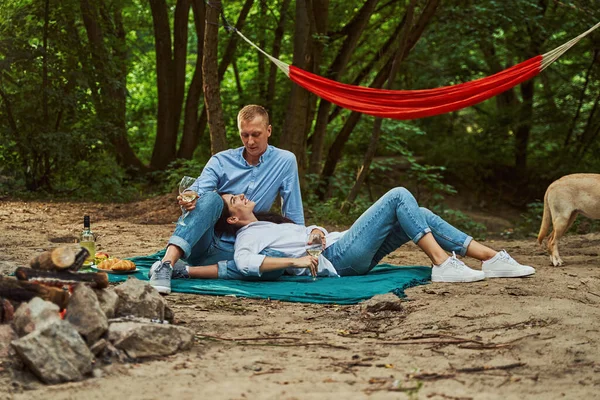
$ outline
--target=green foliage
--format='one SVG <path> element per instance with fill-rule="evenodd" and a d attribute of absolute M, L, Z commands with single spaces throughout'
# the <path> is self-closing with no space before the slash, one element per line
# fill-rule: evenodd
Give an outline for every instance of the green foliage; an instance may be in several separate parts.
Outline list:
<path fill-rule="evenodd" d="M 107 11 L 98 22 L 105 35 L 108 51 L 102 72 L 94 65 L 79 1 L 49 2 L 48 32 L 44 31 L 45 0 L 9 0 L 0 2 L 0 191 L 7 193 L 33 192 L 33 196 L 65 196 L 94 199 L 129 199 L 144 193 L 173 191 L 182 175 L 198 176 L 210 153 L 209 132 L 198 132 L 199 144 L 191 161 L 175 160 L 167 169 L 144 175 L 118 167 L 114 135 L 119 129 L 110 119 L 110 97 L 97 87 L 105 80 L 118 89 L 126 83 L 127 96 L 125 128 L 132 151 L 147 165 L 156 149 L 158 99 L 154 23 L 149 2 L 138 0 L 91 2 Z M 307 208 L 326 221 L 349 222 L 391 187 L 404 186 L 413 192 L 420 203 L 431 208 L 441 207 L 446 197 L 457 193 L 476 204 L 491 197 L 523 206 L 542 195 L 548 183 L 567 172 L 600 172 L 600 138 L 598 130 L 600 71 L 595 53 L 599 36 L 596 31 L 535 78 L 532 119 L 522 121 L 522 93 L 520 87 L 477 105 L 450 114 L 410 121 L 384 120 L 379 148 L 362 191 L 347 215 L 338 211 L 355 180 L 372 135 L 373 119 L 364 115 L 345 146 L 325 202 L 306 194 Z M 516 0 L 477 2 L 466 7 L 464 2 L 451 0 L 440 3 L 433 19 L 400 66 L 394 89 L 427 89 L 457 84 L 484 77 L 556 47 L 595 23 L 600 16 L 593 0 L 567 0 L 555 3 Z M 255 49 L 238 39 L 234 64 L 227 68 L 220 88 L 228 141 L 231 147 L 240 146 L 235 117 L 240 107 L 249 103 L 264 104 L 269 65 Z M 386 60 L 379 51 L 398 26 L 407 2 L 379 3 L 348 64 L 336 80 L 350 84 L 362 73 L 361 85 L 369 86 Z M 360 0 L 330 1 L 326 34 L 311 34 L 325 49 L 309 68 L 325 76 L 346 41 L 349 25 L 365 1 Z M 258 2 L 253 6 L 242 30 L 249 38 L 271 52 L 282 0 L 268 2 L 264 17 Z M 269 105 L 273 128 L 271 143 L 276 145 L 289 127 L 283 126 L 288 111 L 287 104 L 293 83 L 282 73 L 277 73 L 273 104 Z M 287 10 L 280 59 L 290 64 L 294 59 L 294 5 Z M 189 87 L 198 56 L 194 18 L 189 14 L 185 92 Z M 523 122 L 528 126 L 527 171 L 515 170 L 516 133 Z M 326 153 L 351 113 L 343 111 L 327 125 Z M 122 10 L 125 48 L 114 47 L 115 8 Z M 442 208 L 437 211 L 472 233 L 480 230 L 456 212 Z M 530 209 L 523 214 L 522 232 L 534 232 L 539 224 L 537 211 Z M 230 23 L 235 23 L 244 2 L 223 2 Z M 219 32 L 219 56 L 223 54 L 234 33 Z M 166 1 L 172 28 L 176 1 Z M 316 111 L 320 103 L 311 101 L 306 107 Z M 306 176 L 306 182 L 317 182 L 320 177 Z M 127 75 L 127 81 L 116 79 L 121 71 Z M 126 56 L 115 61 L 120 51 Z M 373 60 L 372 69 L 363 70 Z M 576 229 L 586 229 L 579 221 Z"/>
<path fill-rule="evenodd" d="M 522 213 L 519 222 L 515 228 L 506 231 L 501 234 L 503 237 L 512 238 L 537 238 L 541 225 L 544 206 L 544 202 L 534 202 L 527 204 L 526 212 Z M 579 215 L 567 233 L 572 233 L 583 234 L 595 232 L 600 232 L 600 220 L 593 220 L 580 215 Z M 549 231 L 550 233 L 553 227 L 550 227 Z"/>
<path fill-rule="evenodd" d="M 169 165 L 168 169 L 164 171 L 158 171 L 153 174 L 155 180 L 159 182 L 158 188 L 159 192 L 164 193 L 173 192 L 177 187 L 183 176 L 198 177 L 204 167 L 205 163 L 194 160 L 179 159 Z"/>

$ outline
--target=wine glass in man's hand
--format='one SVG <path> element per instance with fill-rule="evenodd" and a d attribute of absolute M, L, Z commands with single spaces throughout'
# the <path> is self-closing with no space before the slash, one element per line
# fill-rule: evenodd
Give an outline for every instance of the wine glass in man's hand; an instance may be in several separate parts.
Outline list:
<path fill-rule="evenodd" d="M 192 202 L 198 198 L 198 194 L 194 191 L 189 189 L 197 179 L 188 176 L 184 176 L 181 180 L 179 184 L 179 192 L 181 200 L 185 203 L 189 203 Z M 189 214 L 189 211 L 185 210 L 182 205 L 182 216 L 178 223 L 179 225 L 186 226 L 184 221 L 185 217 Z"/>
<path fill-rule="evenodd" d="M 307 253 L 313 257 L 318 258 L 322 252 L 324 247 L 324 240 L 323 236 L 316 233 L 313 233 L 309 235 L 307 244 L 306 249 Z M 316 275 L 313 275 L 313 280 L 316 280 Z"/>

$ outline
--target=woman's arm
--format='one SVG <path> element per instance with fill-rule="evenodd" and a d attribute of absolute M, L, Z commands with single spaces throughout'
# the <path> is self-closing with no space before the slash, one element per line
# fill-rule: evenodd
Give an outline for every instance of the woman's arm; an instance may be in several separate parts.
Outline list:
<path fill-rule="evenodd" d="M 289 258 L 269 257 L 265 257 L 260 267 L 261 274 L 270 271 L 285 269 L 290 267 L 297 268 L 310 268 L 312 274 L 316 277 L 318 264 L 318 259 L 309 255 L 299 258 Z"/>

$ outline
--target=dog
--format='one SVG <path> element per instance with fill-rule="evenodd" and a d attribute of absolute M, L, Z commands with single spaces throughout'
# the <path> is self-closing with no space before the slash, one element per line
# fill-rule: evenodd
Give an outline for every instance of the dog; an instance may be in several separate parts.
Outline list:
<path fill-rule="evenodd" d="M 564 264 L 558 252 L 558 241 L 564 235 L 574 222 L 578 214 L 594 219 L 600 219 L 600 174 L 571 174 L 563 177 L 553 182 L 548 188 L 544 197 L 544 207 L 542 221 L 537 240 L 541 246 L 552 222 L 553 230 L 548 238 L 547 247 L 550 254 L 550 260 L 555 267 Z"/>

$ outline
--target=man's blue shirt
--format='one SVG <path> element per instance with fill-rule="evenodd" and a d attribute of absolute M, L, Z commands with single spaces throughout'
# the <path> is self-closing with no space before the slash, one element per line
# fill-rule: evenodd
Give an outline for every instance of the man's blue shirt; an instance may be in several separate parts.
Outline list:
<path fill-rule="evenodd" d="M 304 224 L 304 216 L 298 174 L 296 158 L 293 153 L 269 145 L 260 158 L 258 165 L 249 165 L 243 156 L 244 147 L 222 151 L 212 156 L 204 168 L 200 176 L 190 188 L 200 194 L 215 190 L 221 193 L 242 194 L 256 203 L 255 211 L 269 211 L 277 196 L 281 194 L 282 202 L 281 209 L 283 215 L 299 224 Z"/>

